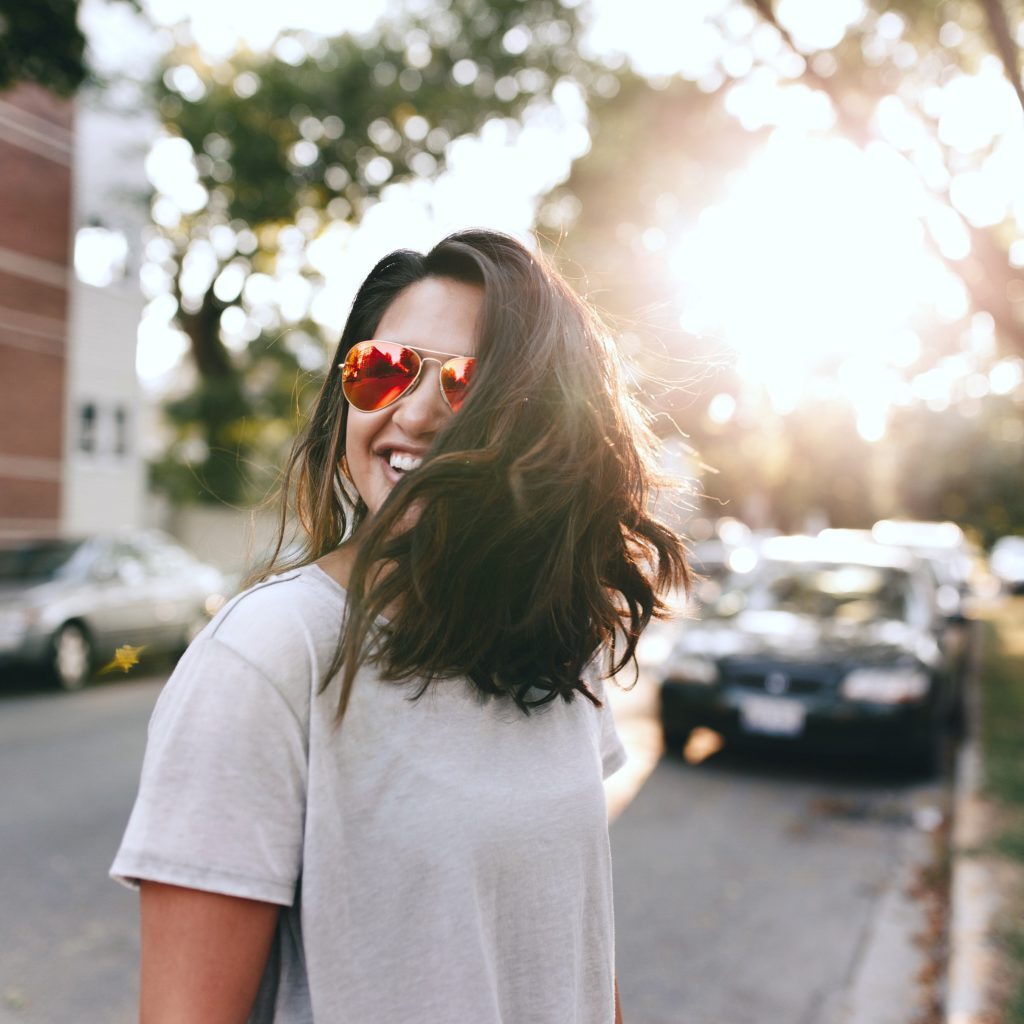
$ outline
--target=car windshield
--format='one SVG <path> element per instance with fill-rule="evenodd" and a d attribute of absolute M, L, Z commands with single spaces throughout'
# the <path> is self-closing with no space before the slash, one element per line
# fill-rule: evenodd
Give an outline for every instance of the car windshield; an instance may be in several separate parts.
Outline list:
<path fill-rule="evenodd" d="M 912 597 L 912 589 L 908 573 L 898 569 L 851 563 L 814 563 L 764 562 L 752 574 L 732 576 L 709 612 L 718 616 L 732 616 L 744 611 L 781 611 L 819 618 L 861 623 L 883 620 L 908 620 Z"/>
<path fill-rule="evenodd" d="M 26 542 L 17 546 L 0 548 L 0 582 L 42 581 L 54 578 L 62 568 L 66 566 L 73 556 L 81 547 L 82 541 L 56 540 Z"/>

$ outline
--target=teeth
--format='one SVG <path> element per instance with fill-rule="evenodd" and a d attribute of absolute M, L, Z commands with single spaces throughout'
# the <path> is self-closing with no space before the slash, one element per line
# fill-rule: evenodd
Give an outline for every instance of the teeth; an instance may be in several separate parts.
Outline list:
<path fill-rule="evenodd" d="M 423 459 L 404 453 L 394 451 L 389 454 L 389 464 L 392 468 L 403 472 L 407 472 L 418 468 L 422 465 Z"/>

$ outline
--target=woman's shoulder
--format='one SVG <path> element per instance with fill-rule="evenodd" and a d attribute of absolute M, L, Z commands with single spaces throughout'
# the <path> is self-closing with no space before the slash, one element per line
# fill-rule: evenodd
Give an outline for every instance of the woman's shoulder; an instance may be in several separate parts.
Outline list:
<path fill-rule="evenodd" d="M 333 652 L 338 639 L 345 606 L 345 591 L 314 564 L 297 569 L 269 577 L 233 597 L 209 623 L 200 635 L 200 639 L 228 647 L 245 660 L 275 676 L 298 669 L 313 669 Z"/>
<path fill-rule="evenodd" d="M 276 619 L 290 609 L 303 615 L 320 609 L 329 614 L 344 610 L 345 590 L 314 563 L 267 577 L 242 591 L 229 600 L 210 623 L 220 630 L 229 629 L 242 621 L 251 623 L 266 616 Z"/>

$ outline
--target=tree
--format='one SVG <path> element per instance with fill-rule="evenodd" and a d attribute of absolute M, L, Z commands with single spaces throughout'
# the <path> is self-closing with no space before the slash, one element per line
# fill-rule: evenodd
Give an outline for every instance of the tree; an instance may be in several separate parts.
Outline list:
<path fill-rule="evenodd" d="M 0 0 L 0 93 L 22 82 L 33 82 L 61 96 L 70 97 L 93 77 L 86 61 L 86 40 L 77 20 L 79 0 L 33 0 L 29 4 L 18 0 Z M 138 10 L 138 0 L 121 0 Z"/>
<path fill-rule="evenodd" d="M 594 106 L 593 146 L 551 205 L 553 223 L 563 211 L 561 253 L 586 267 L 592 292 L 626 327 L 647 378 L 641 383 L 651 403 L 690 435 L 700 459 L 717 471 L 703 480 L 708 495 L 738 504 L 752 489 L 767 493 L 779 524 L 800 525 L 798 511 L 817 506 L 839 523 L 860 524 L 868 517 L 895 511 L 952 515 L 945 493 L 962 493 L 967 476 L 940 457 L 926 474 L 892 472 L 894 459 L 907 463 L 925 450 L 899 425 L 919 413 L 927 423 L 940 415 L 923 408 L 897 409 L 886 442 L 866 445 L 856 433 L 852 416 L 818 403 L 782 416 L 745 394 L 726 356 L 713 342 L 680 331 L 680 283 L 671 273 L 668 242 L 688 235 L 702 211 L 719 200 L 733 175 L 774 131 L 772 124 L 741 125 L 735 113 L 736 88 L 758 76 L 777 82 L 780 90 L 801 88 L 822 99 L 833 120 L 820 134 L 845 137 L 862 150 L 883 148 L 921 185 L 921 232 L 969 301 L 960 320 L 943 319 L 923 309 L 915 329 L 925 343 L 912 372 L 921 373 L 969 353 L 977 313 L 990 319 L 997 349 L 990 358 L 1024 356 L 1024 276 L 1020 200 L 984 217 L 965 200 L 967 181 L 983 182 L 991 166 L 1013 158 L 1015 126 L 985 131 L 990 111 L 976 105 L 971 111 L 973 139 L 956 138 L 949 125 L 954 92 L 1002 70 L 1020 103 L 1020 12 L 992 0 L 871 2 L 865 14 L 826 45 L 814 42 L 800 18 L 815 13 L 811 5 L 776 5 L 768 0 L 747 0 L 719 6 L 711 19 L 721 50 L 696 82 L 682 75 L 648 81 L 626 75 L 619 95 Z M 935 434 L 968 446 L 967 463 L 989 474 L 979 488 L 996 495 L 998 472 L 1019 473 L 1005 458 L 985 458 L 979 431 L 949 429 Z M 735 419 L 723 424 L 708 417 L 709 402 L 718 391 L 740 402 Z M 988 531 L 1000 514 L 989 515 L 967 497 L 964 514 Z M 836 487 L 837 472 L 856 491 L 841 501 Z M 1023 419 L 1021 404 L 1010 402 L 1003 414 Z M 904 481 L 925 476 L 930 483 L 915 489 Z M 751 441 L 749 431 L 770 435 L 773 442 Z M 892 128 L 895 121 L 908 128 L 902 137 Z M 739 281 L 734 302 L 746 301 Z M 700 386 L 711 375 L 714 387 Z"/>
<path fill-rule="evenodd" d="M 975 310 L 988 312 L 996 322 L 1001 340 L 1009 350 L 1024 356 L 1024 268 L 1011 264 L 1008 245 L 1013 239 L 1010 210 L 1001 223 L 987 227 L 975 223 L 958 208 L 952 193 L 953 182 L 969 170 L 980 171 L 1000 139 L 996 138 L 966 154 L 944 140 L 940 128 L 941 108 L 929 110 L 928 93 L 950 70 L 973 72 L 987 55 L 998 59 L 1024 113 L 1024 91 L 1019 50 L 1002 0 L 981 0 L 975 5 L 970 3 L 906 0 L 901 4 L 876 4 L 877 20 L 870 20 L 843 43 L 848 53 L 851 42 L 859 42 L 861 52 L 884 14 L 901 11 L 905 20 L 904 42 L 917 53 L 923 51 L 922 58 L 902 67 L 906 57 L 894 63 L 896 48 L 874 68 L 862 61 L 856 74 L 826 75 L 816 70 L 813 55 L 804 55 L 788 29 L 780 21 L 770 0 L 749 0 L 765 22 L 777 31 L 789 49 L 802 59 L 802 77 L 830 98 L 840 130 L 862 145 L 885 138 L 872 120 L 881 99 L 895 95 L 911 109 L 949 173 L 941 177 L 931 175 L 912 157 L 911 161 L 935 198 L 946 206 L 968 233 L 971 251 L 962 257 L 951 256 L 929 230 L 936 252 L 965 284 Z M 1019 26 L 1024 27 L 1024 19 L 1018 15 Z"/>
<path fill-rule="evenodd" d="M 171 54 L 158 89 L 160 113 L 191 178 L 183 204 L 158 194 L 153 208 L 159 234 L 151 248 L 150 279 L 159 275 L 177 306 L 176 321 L 187 336 L 196 379 L 194 391 L 167 408 L 177 434 L 166 457 L 156 468 L 156 480 L 177 498 L 244 502 L 253 496 L 251 465 L 279 463 L 282 440 L 290 434 L 296 404 L 290 386 L 298 369 L 319 370 L 323 357 L 323 332 L 310 315 L 310 305 L 322 283 L 308 248 L 333 225 L 357 222 L 390 183 L 435 175 L 444 166 L 446 144 L 496 118 L 514 119 L 547 100 L 560 80 L 586 87 L 596 73 L 571 48 L 578 26 L 574 5 L 553 0 L 453 0 L 421 14 L 407 12 L 366 35 L 326 39 L 306 33 L 285 33 L 269 56 L 238 55 L 227 63 L 208 65 L 194 48 L 180 47 Z M 259 293 L 284 276 L 295 300 L 287 304 Z"/>
<path fill-rule="evenodd" d="M 6 0 L 0 5 L 0 92 L 22 82 L 34 82 L 62 96 L 71 96 L 85 80 L 87 75 L 84 59 L 85 39 L 76 22 L 77 0 L 35 0 L 31 3 Z"/>

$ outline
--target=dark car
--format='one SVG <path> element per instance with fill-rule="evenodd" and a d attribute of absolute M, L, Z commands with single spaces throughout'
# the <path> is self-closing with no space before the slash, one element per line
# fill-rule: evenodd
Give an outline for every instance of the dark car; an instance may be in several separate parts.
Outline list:
<path fill-rule="evenodd" d="M 226 586 L 220 571 L 201 562 L 161 532 L 152 530 L 83 539 L 46 539 L 9 542 L 0 547 L 0 677 L 10 678 L 18 668 L 42 669 L 63 689 L 80 689 L 100 662 L 111 660 L 117 647 L 147 647 L 147 655 L 181 650 L 224 601 Z"/>
<path fill-rule="evenodd" d="M 668 751 L 678 750 L 694 726 L 707 726 L 736 741 L 811 748 L 829 752 L 885 754 L 931 769 L 939 761 L 948 722 L 959 705 L 958 684 L 938 641 L 943 624 L 936 619 L 932 577 L 913 556 L 899 549 L 867 543 L 837 543 L 810 537 L 779 537 L 764 542 L 752 571 L 728 577 L 716 602 L 705 604 L 699 620 L 680 624 L 677 643 L 661 668 L 661 720 Z"/>

